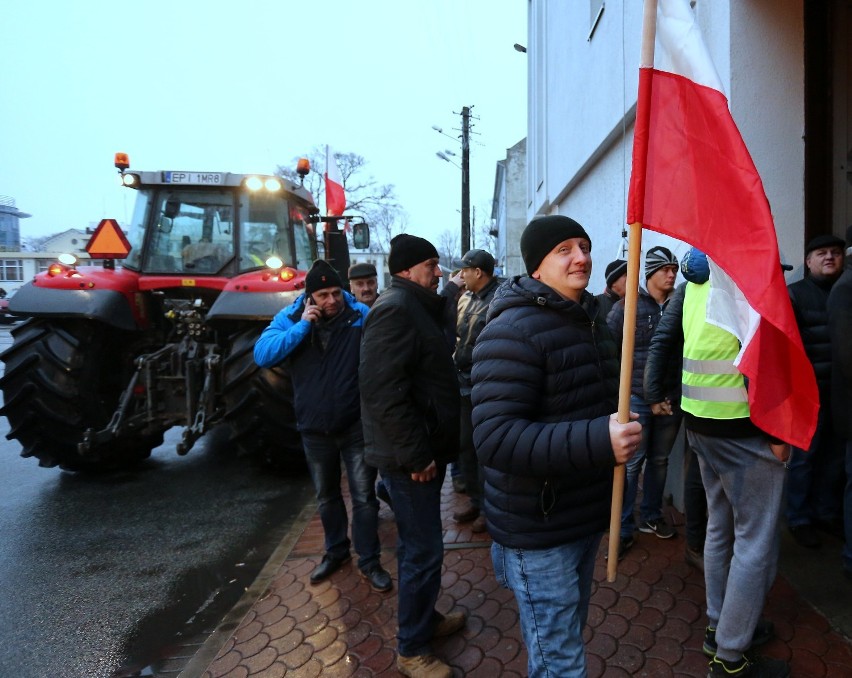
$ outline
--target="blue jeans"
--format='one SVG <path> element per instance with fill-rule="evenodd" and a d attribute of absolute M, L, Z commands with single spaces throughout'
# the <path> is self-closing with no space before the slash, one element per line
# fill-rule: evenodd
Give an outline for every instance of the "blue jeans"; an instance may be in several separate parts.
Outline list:
<path fill-rule="evenodd" d="M 431 641 L 436 622 L 441 618 L 434 609 L 440 592 L 443 555 L 443 534 L 440 511 L 441 491 L 446 469 L 439 464 L 437 476 L 432 481 L 420 482 L 412 480 L 410 474 L 396 471 L 383 471 L 382 475 L 391 498 L 398 531 L 397 555 L 398 565 L 398 655 L 408 657 L 431 653 Z"/>
<path fill-rule="evenodd" d="M 378 513 L 379 505 L 375 495 L 376 469 L 367 465 L 365 461 L 362 425 L 359 421 L 347 430 L 337 434 L 302 433 L 302 440 L 309 469 L 316 492 L 319 512 L 324 531 L 326 553 L 333 558 L 343 558 L 349 554 L 348 521 L 346 508 L 341 491 L 341 457 L 345 465 L 352 503 L 352 540 L 359 556 L 358 567 L 363 571 L 367 571 L 380 562 L 380 544 L 378 536 Z"/>
<path fill-rule="evenodd" d="M 707 497 L 709 515 L 704 555 L 708 625 L 716 628 L 717 655 L 725 661 L 737 661 L 749 647 L 768 592 L 776 576 L 779 548 L 778 529 L 786 479 L 785 465 L 772 454 L 767 437 L 727 438 L 714 437 L 687 430 L 688 441 L 698 457 Z"/>
<path fill-rule="evenodd" d="M 530 677 L 583 678 L 587 676 L 583 631 L 587 619 L 596 554 L 603 535 L 595 534 L 563 545 L 544 549 L 513 549 L 492 543 L 492 560 L 497 581 L 513 591 L 518 605 L 522 632 L 528 653 L 528 673 Z"/>
<path fill-rule="evenodd" d="M 842 444 L 834 434 L 830 413 L 825 407 L 820 407 L 817 428 L 810 447 L 807 451 L 794 447 L 789 464 L 786 512 L 786 518 L 789 527 L 813 524 L 817 520 L 830 522 L 839 518 L 841 514 L 843 478 L 843 451 Z"/>
<path fill-rule="evenodd" d="M 662 517 L 662 502 L 666 481 L 669 456 L 680 426 L 682 418 L 679 408 L 675 408 L 673 415 L 652 415 L 650 405 L 635 395 L 630 396 L 630 410 L 639 414 L 639 421 L 643 429 L 639 449 L 627 464 L 625 486 L 620 533 L 621 537 L 631 537 L 635 528 L 634 512 L 636 499 L 638 493 L 639 475 L 644 464 L 643 497 L 640 508 L 640 518 L 642 522 L 653 521 Z"/>

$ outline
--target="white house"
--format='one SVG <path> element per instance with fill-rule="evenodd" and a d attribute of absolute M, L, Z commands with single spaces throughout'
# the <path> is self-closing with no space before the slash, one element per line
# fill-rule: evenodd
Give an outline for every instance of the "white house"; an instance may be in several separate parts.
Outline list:
<path fill-rule="evenodd" d="M 761 175 L 775 221 L 782 260 L 796 267 L 787 279 L 801 278 L 804 242 L 816 235 L 830 232 L 842 237 L 852 217 L 849 159 L 852 155 L 852 61 L 848 36 L 852 34 L 852 10 L 846 0 L 694 0 L 690 2 L 730 102 L 731 111 Z M 643 3 L 636 0 L 600 0 L 560 2 L 529 0 L 527 57 L 528 67 L 527 217 L 556 213 L 570 215 L 586 227 L 593 240 L 594 268 L 590 290 L 603 290 L 603 267 L 620 252 L 631 166 L 632 138 L 637 89 Z M 643 249 L 669 240 L 645 231 Z"/>

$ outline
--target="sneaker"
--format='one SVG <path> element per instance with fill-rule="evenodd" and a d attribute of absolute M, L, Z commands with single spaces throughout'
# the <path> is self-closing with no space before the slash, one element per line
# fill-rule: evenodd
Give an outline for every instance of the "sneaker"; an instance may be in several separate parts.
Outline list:
<path fill-rule="evenodd" d="M 398 656 L 396 666 L 399 673 L 410 678 L 452 678 L 453 674 L 452 670 L 449 666 L 433 655 L 426 654 L 409 657 Z"/>
<path fill-rule="evenodd" d="M 382 592 L 386 592 L 392 590 L 392 580 L 390 574 L 378 564 L 374 564 L 369 570 L 361 572 L 361 576 L 368 580 L 371 586 L 375 591 Z"/>
<path fill-rule="evenodd" d="M 688 544 L 685 549 L 685 563 L 702 572 L 704 571 L 704 567 L 703 550 L 699 548 L 697 549 L 690 547 Z"/>
<path fill-rule="evenodd" d="M 667 539 L 675 536 L 676 532 L 672 527 L 667 524 L 663 518 L 659 518 L 654 520 L 641 522 L 639 526 L 639 531 L 645 533 L 655 534 L 658 538 Z"/>
<path fill-rule="evenodd" d="M 454 513 L 453 516 L 453 520 L 457 523 L 466 523 L 474 521 L 480 514 L 480 509 L 472 504 L 465 509 Z"/>
<path fill-rule="evenodd" d="M 485 532 L 487 528 L 485 516 L 480 514 L 473 522 L 471 526 L 471 532 L 476 534 Z"/>
<path fill-rule="evenodd" d="M 457 610 L 444 615 L 437 612 L 434 613 L 439 617 L 433 632 L 433 638 L 449 636 L 464 628 L 466 624 L 467 614 L 464 610 Z"/>
<path fill-rule="evenodd" d="M 818 536 L 814 527 L 809 524 L 804 524 L 790 527 L 789 530 L 796 542 L 801 546 L 807 548 L 816 549 L 821 546 L 821 541 Z"/>
<path fill-rule="evenodd" d="M 774 625 L 771 621 L 764 619 L 759 619 L 754 630 L 751 643 L 749 649 L 762 645 L 769 641 L 774 635 Z M 711 658 L 715 657 L 717 650 L 717 644 L 715 639 L 716 629 L 708 626 L 705 630 L 704 642 L 702 648 L 703 653 Z"/>
<path fill-rule="evenodd" d="M 633 537 L 620 537 L 619 541 L 618 552 L 618 561 L 621 561 L 624 557 L 629 549 L 634 545 L 634 541 Z M 604 556 L 606 561 L 608 558 L 608 554 Z"/>
<path fill-rule="evenodd" d="M 728 662 L 717 657 L 713 658 L 709 664 L 708 678 L 724 677 L 729 678 L 733 677 L 740 678 L 790 678 L 790 667 L 788 663 L 779 659 L 755 656 L 750 658 L 742 657 L 738 662 Z"/>

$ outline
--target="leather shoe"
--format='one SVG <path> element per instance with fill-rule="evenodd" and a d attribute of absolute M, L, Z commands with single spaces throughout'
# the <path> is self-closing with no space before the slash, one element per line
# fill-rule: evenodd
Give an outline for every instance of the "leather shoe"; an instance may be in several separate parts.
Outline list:
<path fill-rule="evenodd" d="M 687 544 L 685 551 L 685 562 L 689 565 L 702 572 L 704 571 L 704 566 L 703 549 L 697 548 L 693 548 Z"/>
<path fill-rule="evenodd" d="M 485 532 L 487 528 L 485 516 L 481 514 L 472 522 L 471 528 L 471 533 L 481 533 Z"/>
<path fill-rule="evenodd" d="M 410 678 L 452 678 L 453 674 L 452 668 L 433 655 L 426 654 L 409 657 L 398 656 L 396 665 L 399 673 Z"/>
<path fill-rule="evenodd" d="M 454 521 L 458 523 L 465 523 L 473 521 L 480 516 L 480 508 L 470 505 L 467 509 L 454 513 L 453 516 Z"/>
<path fill-rule="evenodd" d="M 373 589 L 380 592 L 386 592 L 392 590 L 392 580 L 390 574 L 378 564 L 366 571 L 362 571 L 361 576 L 368 580 Z"/>
<path fill-rule="evenodd" d="M 804 524 L 790 527 L 789 530 L 797 543 L 802 546 L 807 548 L 818 549 L 821 545 L 821 541 L 818 536 L 814 527 L 809 524 Z"/>
<path fill-rule="evenodd" d="M 351 560 L 351 554 L 347 553 L 344 557 L 339 558 L 331 556 L 327 554 L 323 557 L 321 564 L 314 569 L 310 576 L 310 583 L 315 584 L 321 582 L 329 577 L 343 565 Z"/>
<path fill-rule="evenodd" d="M 456 610 L 445 615 L 435 612 L 438 617 L 438 621 L 435 626 L 433 633 L 433 638 L 449 636 L 464 628 L 466 623 L 467 613 L 462 610 Z"/>

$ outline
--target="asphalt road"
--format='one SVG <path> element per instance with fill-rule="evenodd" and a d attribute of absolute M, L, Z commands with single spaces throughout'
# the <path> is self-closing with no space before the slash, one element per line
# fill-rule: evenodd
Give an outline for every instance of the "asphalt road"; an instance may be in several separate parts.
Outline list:
<path fill-rule="evenodd" d="M 312 495 L 309 480 L 304 473 L 289 477 L 271 475 L 229 455 L 213 437 L 201 439 L 185 458 L 175 454 L 180 431 L 174 428 L 144 466 L 135 471 L 87 477 L 38 466 L 36 460 L 19 457 L 20 445 L 5 439 L 9 423 L 0 416 L 0 644 L 0 676 L 73 678 L 127 675 L 127 667 L 141 667 L 141 675 L 153 675 L 145 669 L 186 626 L 230 606 L 247 587 Z M 0 350 L 10 342 L 6 328 L 0 329 Z"/>

